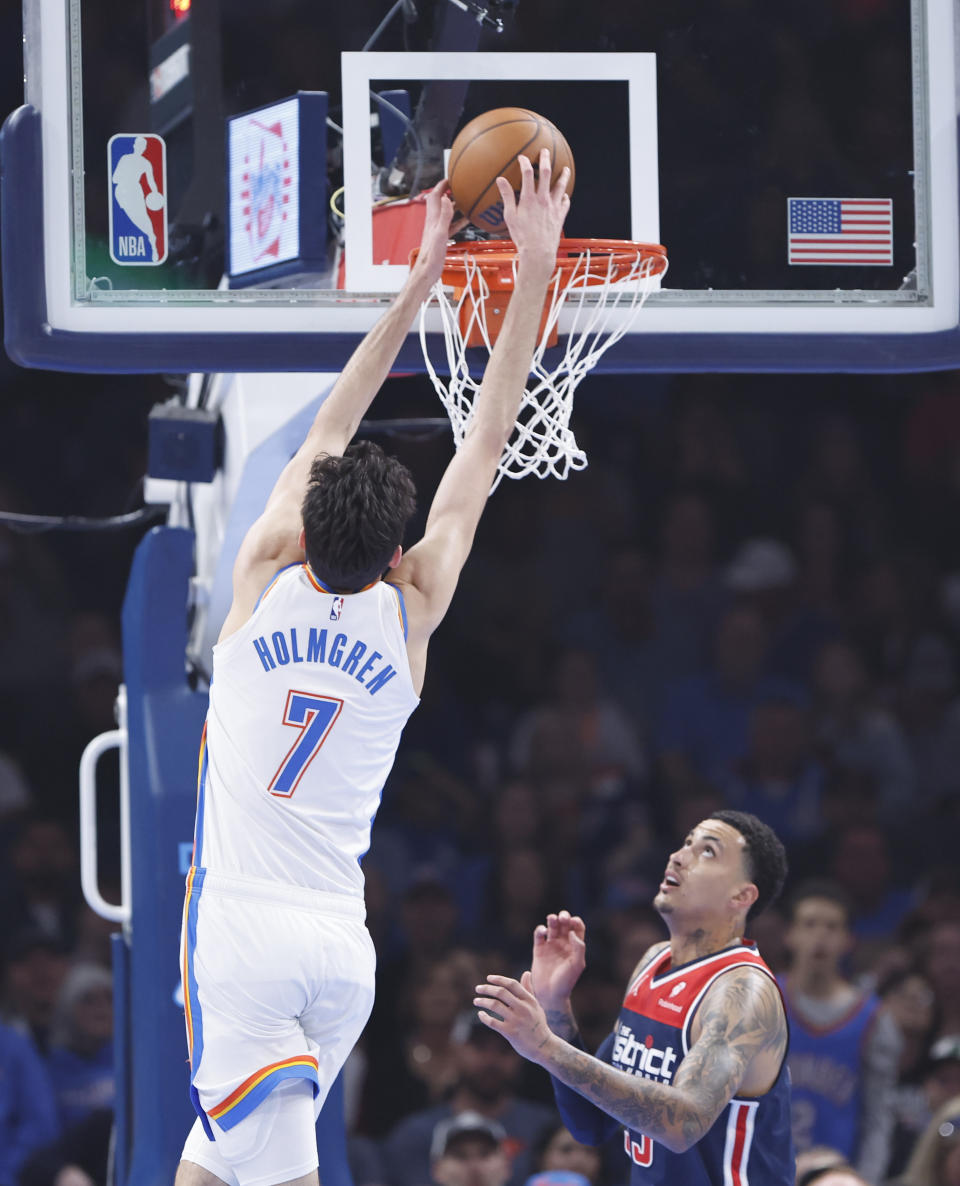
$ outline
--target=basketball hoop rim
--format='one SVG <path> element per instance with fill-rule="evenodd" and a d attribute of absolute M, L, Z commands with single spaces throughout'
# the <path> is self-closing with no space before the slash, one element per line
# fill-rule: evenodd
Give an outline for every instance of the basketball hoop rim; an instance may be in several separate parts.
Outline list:
<path fill-rule="evenodd" d="M 578 279 L 585 286 L 601 285 L 635 272 L 638 267 L 643 266 L 645 276 L 652 278 L 666 271 L 668 260 L 664 245 L 627 240 L 579 237 L 561 239 L 558 244 L 555 276 L 568 281 L 580 267 L 585 255 L 603 262 L 603 273 L 584 272 Z M 444 284 L 458 289 L 463 287 L 463 280 L 472 269 L 480 271 L 492 293 L 513 289 L 517 247 L 511 239 L 467 241 L 448 244 L 442 278 Z M 411 266 L 416 258 L 420 248 L 411 251 Z"/>

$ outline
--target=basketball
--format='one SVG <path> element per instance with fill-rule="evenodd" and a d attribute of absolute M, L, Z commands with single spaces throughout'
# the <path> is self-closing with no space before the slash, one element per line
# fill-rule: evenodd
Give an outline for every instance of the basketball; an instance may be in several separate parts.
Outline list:
<path fill-rule="evenodd" d="M 152 211 L 160 210 L 164 207 L 165 201 L 163 194 L 152 191 L 146 195 L 145 200 L 147 208 Z"/>
<path fill-rule="evenodd" d="M 518 155 L 528 155 L 536 168 L 542 148 L 550 149 L 553 179 L 566 165 L 570 170 L 566 193 L 572 194 L 575 177 L 573 156 L 561 132 L 545 117 L 524 108 L 506 107 L 491 110 L 474 118 L 458 133 L 451 148 L 448 174 L 452 195 L 458 210 L 478 228 L 496 237 L 506 237 L 508 233 L 502 217 L 502 202 L 496 184 L 497 176 L 504 176 L 518 193 L 522 183 Z"/>

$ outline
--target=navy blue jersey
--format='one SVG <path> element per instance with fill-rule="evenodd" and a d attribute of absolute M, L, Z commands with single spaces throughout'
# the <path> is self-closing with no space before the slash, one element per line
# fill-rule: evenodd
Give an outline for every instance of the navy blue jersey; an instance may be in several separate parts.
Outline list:
<path fill-rule="evenodd" d="M 791 1032 L 789 1063 L 793 1087 L 792 1096 L 793 1133 L 797 1149 L 806 1149 L 816 1145 L 828 1145 L 852 1160 L 857 1153 L 862 1100 L 860 1087 L 864 1046 L 879 1007 L 879 999 L 870 995 L 858 998 L 847 1013 L 830 1027 L 818 1027 L 806 1022 L 791 1005 L 789 993 L 783 990 Z"/>
<path fill-rule="evenodd" d="M 632 1163 L 631 1186 L 794 1186 L 795 1168 L 791 1131 L 789 1074 L 784 1063 L 771 1090 L 756 1098 L 733 1097 L 701 1140 L 685 1153 L 673 1153 L 643 1133 L 623 1130 L 624 1152 Z M 612 1038 L 604 1043 L 597 1055 L 626 1073 L 671 1084 L 689 1048 L 691 1026 L 702 999 L 717 977 L 736 967 L 755 967 L 774 979 L 752 944 L 744 942 L 697 960 L 672 968 L 669 946 L 653 958 L 628 988 Z M 619 1126 L 577 1093 L 554 1081 L 555 1095 L 566 1125 L 578 1139 L 594 1144 L 610 1136 Z"/>

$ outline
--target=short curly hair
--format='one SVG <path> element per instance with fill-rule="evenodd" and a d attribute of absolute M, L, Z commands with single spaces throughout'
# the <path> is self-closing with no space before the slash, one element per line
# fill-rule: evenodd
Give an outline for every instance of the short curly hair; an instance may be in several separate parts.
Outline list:
<path fill-rule="evenodd" d="M 416 490 L 408 468 L 369 440 L 351 444 L 341 456 L 321 454 L 313 461 L 302 509 L 306 558 L 318 579 L 337 591 L 356 591 L 383 575 L 397 546 L 402 544 L 405 528 L 416 507 Z"/>
<path fill-rule="evenodd" d="M 753 814 L 727 809 L 723 809 L 711 813 L 709 817 L 728 824 L 741 834 L 745 841 L 744 859 L 748 875 L 758 891 L 758 896 L 748 912 L 747 919 L 753 919 L 780 896 L 787 876 L 787 860 L 784 846 L 772 828 Z"/>

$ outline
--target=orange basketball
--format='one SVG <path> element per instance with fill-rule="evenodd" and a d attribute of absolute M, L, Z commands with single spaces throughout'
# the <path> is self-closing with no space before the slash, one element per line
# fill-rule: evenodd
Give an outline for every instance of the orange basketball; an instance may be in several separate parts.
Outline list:
<path fill-rule="evenodd" d="M 507 237 L 508 233 L 502 217 L 502 203 L 495 183 L 498 176 L 504 176 L 518 193 L 522 184 L 518 155 L 528 155 L 536 168 L 542 148 L 550 149 L 552 174 L 555 180 L 564 166 L 571 168 L 566 193 L 572 194 L 575 177 L 574 162 L 569 146 L 560 131 L 545 117 L 523 108 L 505 107 L 483 113 L 465 125 L 454 140 L 449 157 L 449 182 L 457 209 L 481 230 L 490 232 L 493 237 Z"/>

